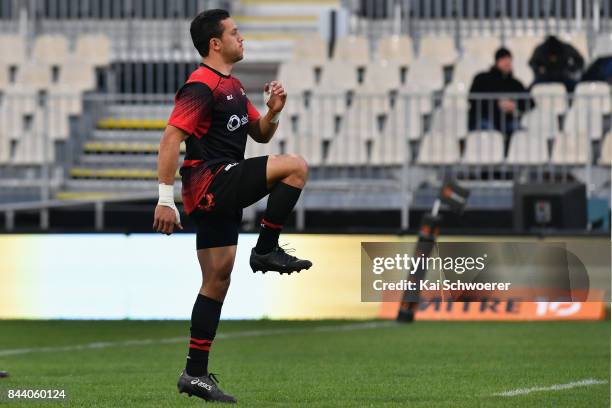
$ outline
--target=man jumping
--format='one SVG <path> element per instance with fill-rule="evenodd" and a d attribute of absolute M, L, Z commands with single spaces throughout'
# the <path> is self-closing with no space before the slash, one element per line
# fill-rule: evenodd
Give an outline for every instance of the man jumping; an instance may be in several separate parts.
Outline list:
<path fill-rule="evenodd" d="M 186 367 L 177 381 L 179 391 L 211 401 L 234 403 L 236 399 L 218 388 L 216 378 L 208 372 L 208 357 L 220 318 L 222 305 L 230 284 L 230 278 L 235 258 L 242 210 L 269 194 L 258 240 L 251 253 L 250 264 L 253 271 L 291 273 L 310 268 L 313 263 L 288 255 L 277 243 L 284 223 L 294 207 L 307 180 L 308 170 L 305 160 L 297 155 L 274 155 L 243 159 L 248 135 L 259 143 L 268 143 L 275 132 L 287 95 L 281 84 L 275 81 L 265 85 L 264 90 L 268 112 L 262 117 L 248 99 L 239 80 L 231 76 L 233 65 L 243 59 L 243 39 L 228 12 L 223 10 L 209 10 L 199 14 L 191 23 L 190 32 L 195 47 L 202 57 L 202 62 L 176 94 L 175 105 L 160 143 L 158 162 L 159 201 L 155 211 L 153 227 L 156 231 L 169 235 L 177 228 L 182 229 L 179 213 L 174 202 L 173 186 L 181 142 L 186 142 L 186 155 L 180 170 L 184 210 L 197 224 L 196 248 L 203 279 L 191 316 L 191 336 Z"/>

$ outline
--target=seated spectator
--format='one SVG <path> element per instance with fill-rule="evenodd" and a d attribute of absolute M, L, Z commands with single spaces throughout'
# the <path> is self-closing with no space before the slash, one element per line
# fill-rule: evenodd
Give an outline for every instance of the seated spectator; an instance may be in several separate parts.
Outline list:
<path fill-rule="evenodd" d="M 576 49 L 571 45 L 560 40 L 554 36 L 549 36 L 543 43 L 536 48 L 529 62 L 530 66 L 534 72 L 534 83 L 559 82 L 564 84 L 568 92 L 573 92 L 581 72 L 584 66 L 584 59 Z"/>
<path fill-rule="evenodd" d="M 512 75 L 512 56 L 509 50 L 501 47 L 495 54 L 495 64 L 490 70 L 476 75 L 470 89 L 469 130 L 498 130 L 506 136 L 506 146 L 508 145 L 510 136 L 514 131 L 520 128 L 520 116 L 534 104 L 522 83 Z M 494 95 L 490 96 L 482 95 L 490 93 L 498 94 L 505 93 L 511 94 L 506 97 Z"/>

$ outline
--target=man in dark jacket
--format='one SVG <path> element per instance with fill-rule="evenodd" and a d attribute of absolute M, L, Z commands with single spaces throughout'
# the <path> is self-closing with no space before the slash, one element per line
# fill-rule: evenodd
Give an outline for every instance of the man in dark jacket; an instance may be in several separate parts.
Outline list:
<path fill-rule="evenodd" d="M 534 83 L 559 82 L 564 84 L 568 92 L 573 92 L 580 73 L 584 66 L 584 59 L 574 47 L 567 43 L 560 41 L 556 36 L 549 36 L 543 43 L 536 48 L 529 62 L 530 66 L 534 72 Z"/>
<path fill-rule="evenodd" d="M 519 128 L 521 114 L 532 107 L 533 103 L 528 92 L 521 82 L 512 75 L 512 54 L 505 48 L 500 48 L 495 54 L 495 64 L 490 70 L 476 75 L 470 89 L 470 95 L 469 126 L 470 130 L 498 130 L 506 135 L 506 146 L 512 132 Z M 493 95 L 485 95 L 491 93 L 507 93 L 507 96 L 497 97 Z"/>

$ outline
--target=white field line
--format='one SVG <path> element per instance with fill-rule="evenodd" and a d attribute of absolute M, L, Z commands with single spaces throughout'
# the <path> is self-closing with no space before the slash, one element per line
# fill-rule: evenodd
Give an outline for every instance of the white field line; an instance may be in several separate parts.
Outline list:
<path fill-rule="evenodd" d="M 86 344 L 55 347 L 42 347 L 24 348 L 0 350 L 0 357 L 33 353 L 63 352 L 120 347 L 183 343 L 187 344 L 188 340 L 188 336 L 170 338 L 129 340 L 88 343 Z M 215 339 L 229 339 L 247 337 L 254 337 L 293 334 L 301 334 L 325 332 L 336 332 L 373 329 L 396 326 L 396 322 L 389 321 L 379 322 L 353 323 L 348 324 L 324 326 L 318 326 L 307 328 L 294 328 L 242 331 L 223 333 L 219 333 Z"/>
<path fill-rule="evenodd" d="M 539 392 L 556 391 L 574 388 L 579 387 L 595 385 L 606 384 L 608 383 L 608 381 L 593 379 L 585 379 L 579 381 L 567 383 L 568 384 L 557 384 L 545 387 L 537 387 L 518 389 L 511 390 L 496 394 L 493 395 L 496 396 L 512 397 L 516 396 L 525 395 L 535 392 Z"/>

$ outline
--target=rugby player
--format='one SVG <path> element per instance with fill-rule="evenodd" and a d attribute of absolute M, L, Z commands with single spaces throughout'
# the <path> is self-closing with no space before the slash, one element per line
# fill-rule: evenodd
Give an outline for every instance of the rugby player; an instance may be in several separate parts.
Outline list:
<path fill-rule="evenodd" d="M 195 47 L 202 58 L 202 62 L 175 95 L 175 105 L 160 143 L 158 162 L 159 202 L 155 209 L 153 229 L 170 236 L 176 228 L 182 229 L 179 212 L 174 202 L 173 186 L 181 142 L 186 142 L 186 154 L 180 170 L 184 210 L 197 224 L 196 248 L 203 279 L 191 316 L 190 341 L 186 366 L 179 378 L 178 391 L 210 401 L 234 403 L 236 399 L 219 389 L 215 376 L 208 371 L 208 357 L 215 336 L 234 263 L 243 209 L 269 195 L 256 246 L 251 251 L 250 264 L 253 271 L 291 273 L 310 268 L 312 263 L 287 254 L 277 243 L 284 223 L 294 207 L 307 180 L 308 168 L 304 159 L 296 155 L 274 155 L 243 159 L 248 135 L 257 143 L 267 143 L 274 135 L 287 95 L 281 83 L 275 80 L 263 87 L 267 111 L 262 117 L 248 98 L 240 81 L 231 75 L 233 65 L 243 59 L 243 39 L 228 11 L 216 9 L 200 13 L 191 23 L 190 32 Z"/>

